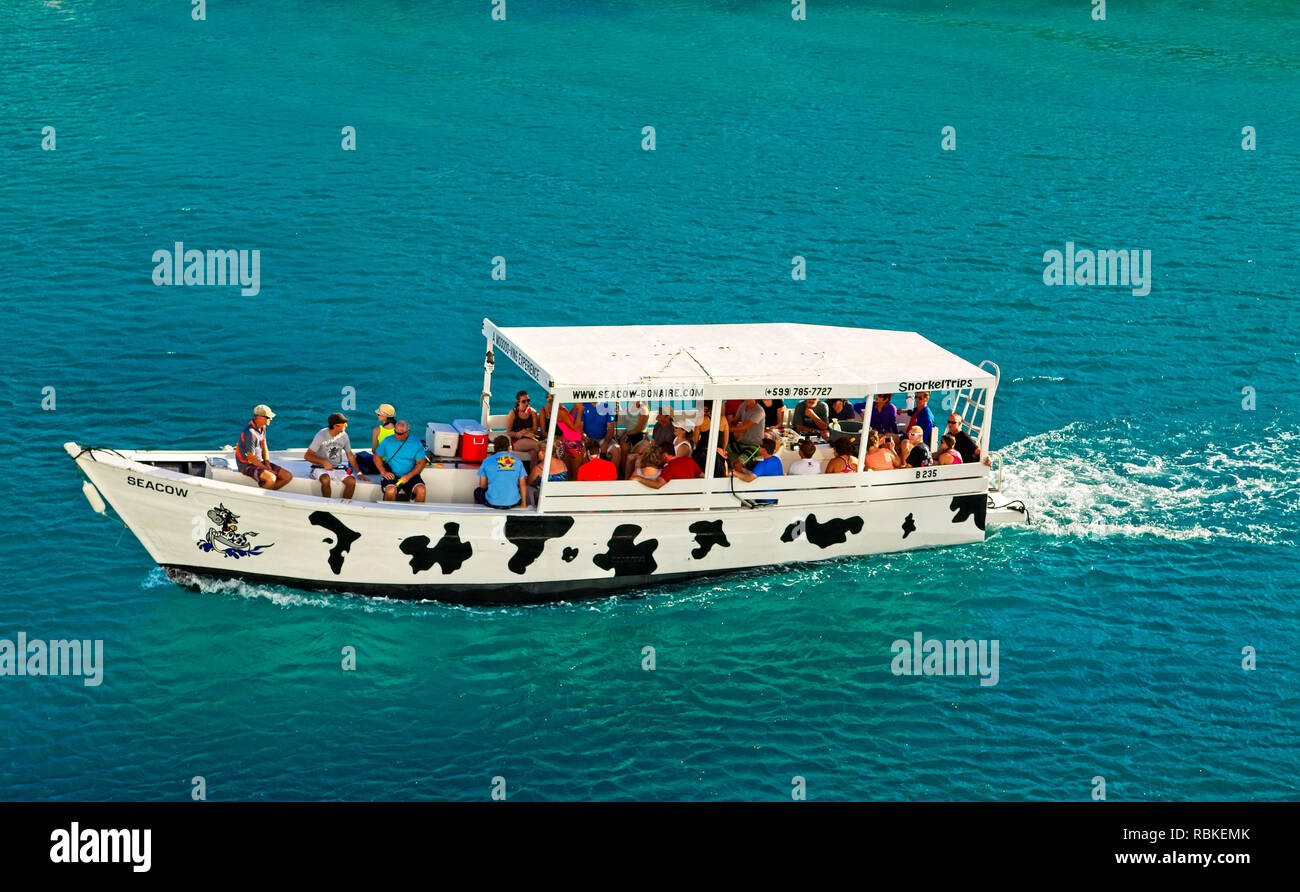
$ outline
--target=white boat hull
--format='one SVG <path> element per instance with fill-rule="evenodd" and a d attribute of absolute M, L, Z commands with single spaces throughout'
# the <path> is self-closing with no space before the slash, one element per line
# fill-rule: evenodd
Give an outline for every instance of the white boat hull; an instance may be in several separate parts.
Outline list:
<path fill-rule="evenodd" d="M 138 459 L 165 454 L 86 451 L 68 443 L 80 469 L 150 554 L 174 579 L 237 578 L 298 588 L 472 604 L 497 604 L 554 601 L 744 569 L 983 541 L 986 512 L 987 468 L 947 466 L 936 479 L 903 481 L 910 471 L 798 478 L 762 478 L 798 488 L 778 493 L 746 492 L 750 499 L 776 494 L 778 504 L 746 507 L 728 491 L 681 497 L 703 507 L 633 511 L 621 506 L 671 504 L 616 495 L 581 498 L 586 510 L 570 510 L 580 499 L 546 498 L 546 512 L 490 509 L 477 506 L 346 501 L 296 493 L 272 492 L 159 468 Z M 865 482 L 892 474 L 899 484 L 867 486 Z M 165 453 L 201 462 L 212 453 Z M 708 481 L 683 482 L 682 487 L 709 487 Z M 570 484 L 578 494 L 597 484 Z M 591 510 L 602 501 L 617 510 Z M 643 493 L 657 499 L 668 489 Z"/>

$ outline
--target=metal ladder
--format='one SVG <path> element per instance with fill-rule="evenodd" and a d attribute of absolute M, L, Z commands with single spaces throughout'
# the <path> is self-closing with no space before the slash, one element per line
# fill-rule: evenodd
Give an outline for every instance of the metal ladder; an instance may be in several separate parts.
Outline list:
<path fill-rule="evenodd" d="M 1000 382 L 1000 367 L 990 360 L 983 360 L 978 364 L 980 368 L 991 372 L 996 380 L 993 388 L 975 388 L 974 386 L 958 391 L 955 401 L 953 411 L 962 416 L 964 425 L 971 436 L 979 445 L 983 453 L 992 457 L 996 465 L 997 489 L 1001 489 L 1001 458 L 989 452 L 987 439 L 984 434 L 989 420 L 990 393 L 995 392 Z"/>

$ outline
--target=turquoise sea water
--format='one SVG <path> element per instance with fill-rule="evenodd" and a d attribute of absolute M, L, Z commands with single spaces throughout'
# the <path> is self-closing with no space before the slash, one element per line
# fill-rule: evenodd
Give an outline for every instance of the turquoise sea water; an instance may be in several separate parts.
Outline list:
<path fill-rule="evenodd" d="M 185 799 L 201 774 L 211 799 L 485 799 L 500 775 L 513 799 L 786 799 L 798 774 L 812 799 L 1087 799 L 1099 774 L 1112 800 L 1295 799 L 1300 793 L 1300 628 L 1292 575 L 1300 547 L 1296 199 L 1300 178 L 1300 32 L 1291 3 L 1110 3 L 1107 22 L 1092 21 L 1087 3 L 811 3 L 802 23 L 780 2 L 509 2 L 506 22 L 491 21 L 489 3 L 335 2 L 208 4 L 207 21 L 191 21 L 187 3 L 13 0 L 0 6 L 0 346 L 11 496 L 0 536 L 0 637 L 103 638 L 105 681 L 0 677 L 0 799 Z M 88 511 L 61 443 L 210 448 L 229 443 L 257 401 L 276 408 L 272 447 L 303 445 L 353 386 L 360 416 L 384 400 L 420 421 L 474 415 L 481 376 L 483 315 L 503 324 L 795 321 L 915 330 L 971 360 L 994 359 L 1004 370 L 992 438 L 1035 523 L 970 547 L 772 570 L 573 605 L 485 610 L 381 602 L 241 584 L 188 593 L 168 584 L 128 532 Z M 153 286 L 151 254 L 174 244 L 261 250 L 261 293 Z M 999 640 L 1000 682 L 892 676 L 890 642 L 914 634 Z M 1153 289 L 1044 286 L 1042 253 L 1066 245 L 1152 251 Z M 341 647 L 357 648 L 358 671 L 340 672 Z M 342 126 L 357 127 L 357 152 L 340 150 Z M 791 281 L 793 255 L 808 258 L 808 281 Z M 490 280 L 494 255 L 507 257 L 508 280 Z M 957 151 L 940 150 L 942 127 L 956 127 Z M 56 128 L 57 150 L 40 150 L 44 126 Z M 1242 648 L 1256 648 L 1258 669 L 1242 671 Z M 645 125 L 656 127 L 656 151 L 640 149 Z M 1256 128 L 1257 150 L 1242 151 L 1244 126 Z M 656 671 L 640 668 L 645 645 L 657 651 Z M 525 382 L 500 374 L 498 395 Z"/>

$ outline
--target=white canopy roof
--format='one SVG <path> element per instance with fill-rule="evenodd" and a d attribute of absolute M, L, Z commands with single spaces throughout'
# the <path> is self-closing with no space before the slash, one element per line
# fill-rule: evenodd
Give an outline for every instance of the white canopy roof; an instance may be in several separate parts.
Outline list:
<path fill-rule="evenodd" d="M 503 353 L 541 385 L 556 392 L 557 399 L 636 399 L 845 396 L 855 397 L 878 393 L 994 386 L 994 376 L 913 332 L 788 323 L 499 328 L 485 318 L 483 332 L 496 351 Z"/>

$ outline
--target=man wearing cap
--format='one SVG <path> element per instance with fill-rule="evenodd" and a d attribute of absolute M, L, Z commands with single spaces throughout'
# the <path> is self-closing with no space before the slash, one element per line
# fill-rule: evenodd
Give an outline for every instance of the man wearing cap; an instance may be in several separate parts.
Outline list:
<path fill-rule="evenodd" d="M 240 472 L 257 482 L 260 487 L 277 491 L 293 479 L 292 473 L 270 461 L 265 438 L 265 429 L 274 414 L 266 404 L 255 406 L 252 419 L 240 434 L 235 444 L 235 456 Z"/>
<path fill-rule="evenodd" d="M 425 499 L 426 489 L 420 475 L 427 462 L 424 445 L 409 436 L 409 423 L 404 420 L 396 420 L 392 436 L 381 441 L 375 454 L 375 461 L 382 478 L 380 483 L 385 501 L 395 501 L 398 492 L 405 493 L 412 502 L 422 503 Z"/>
<path fill-rule="evenodd" d="M 348 420 L 342 413 L 333 413 L 328 419 L 326 427 L 317 432 L 304 457 L 312 466 L 310 473 L 313 479 L 320 481 L 322 497 L 331 498 L 331 479 L 341 479 L 344 486 L 343 499 L 352 499 L 357 479 L 368 482 L 368 478 L 362 475 L 357 459 L 351 449 L 350 440 L 346 431 Z M 356 474 L 355 478 L 349 471 L 347 465 Z"/>

